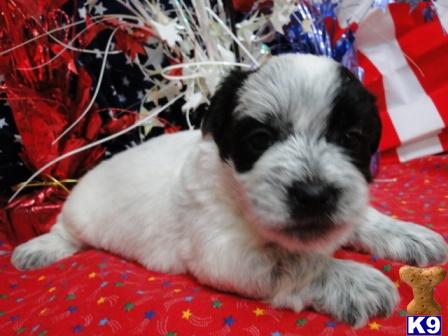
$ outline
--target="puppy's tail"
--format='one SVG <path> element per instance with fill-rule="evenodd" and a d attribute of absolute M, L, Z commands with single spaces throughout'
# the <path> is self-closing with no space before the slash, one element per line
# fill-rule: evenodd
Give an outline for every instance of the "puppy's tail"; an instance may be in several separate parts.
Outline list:
<path fill-rule="evenodd" d="M 74 254 L 82 248 L 83 244 L 77 240 L 67 231 L 62 222 L 61 216 L 59 216 L 57 223 L 54 225 L 49 233 L 42 235 L 31 240 L 16 247 L 12 254 L 11 261 L 16 268 L 21 270 L 30 269 L 34 269 L 46 266 Z"/>

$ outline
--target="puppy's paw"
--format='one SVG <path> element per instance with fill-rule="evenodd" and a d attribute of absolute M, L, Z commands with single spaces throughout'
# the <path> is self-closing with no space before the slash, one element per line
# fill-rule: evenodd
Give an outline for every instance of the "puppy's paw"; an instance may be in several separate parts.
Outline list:
<path fill-rule="evenodd" d="M 348 245 L 360 250 L 366 251 L 379 257 L 396 260 L 408 264 L 423 267 L 430 265 L 443 264 L 447 262 L 448 258 L 448 245 L 442 236 L 424 226 L 408 222 L 398 220 L 385 215 L 370 207 L 364 221 L 355 229 L 353 237 L 349 240 Z"/>
<path fill-rule="evenodd" d="M 16 247 L 13 252 L 11 258 L 11 263 L 16 269 L 23 270 L 33 269 L 41 267 L 47 264 L 45 254 L 42 253 L 35 249 L 31 248 L 29 244 L 25 243 Z"/>
<path fill-rule="evenodd" d="M 371 267 L 353 262 L 340 260 L 335 260 L 309 288 L 307 296 L 311 297 L 311 306 L 318 311 L 326 312 L 338 320 L 344 322 L 357 328 L 365 325 L 371 317 L 377 316 L 386 317 L 392 313 L 399 301 L 399 296 L 396 288 L 389 278 L 379 271 Z"/>
<path fill-rule="evenodd" d="M 16 247 L 12 253 L 11 262 L 17 269 L 21 270 L 36 269 L 53 263 L 63 258 L 71 255 L 75 253 L 79 250 L 79 247 L 55 234 L 51 233 L 46 234 L 35 238 Z"/>
<path fill-rule="evenodd" d="M 445 264 L 448 259 L 448 245 L 442 236 L 435 232 L 423 226 L 406 222 L 399 222 L 395 225 L 402 227 L 399 234 L 393 241 L 396 243 L 389 245 L 390 254 L 395 259 L 407 264 L 423 267 L 431 265 L 436 265 Z"/>

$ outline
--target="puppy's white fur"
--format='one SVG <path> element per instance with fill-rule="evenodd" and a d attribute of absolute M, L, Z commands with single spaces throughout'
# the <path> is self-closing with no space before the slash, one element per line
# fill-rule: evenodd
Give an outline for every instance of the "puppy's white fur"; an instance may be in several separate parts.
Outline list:
<path fill-rule="evenodd" d="M 17 247 L 11 260 L 17 268 L 27 269 L 44 266 L 74 253 L 87 246 L 104 249 L 136 261 L 155 271 L 192 274 L 201 282 L 219 289 L 228 290 L 247 296 L 266 300 L 277 306 L 300 310 L 309 305 L 355 326 L 364 325 L 370 316 L 391 314 L 398 300 L 396 288 L 384 274 L 368 266 L 331 257 L 332 252 L 343 244 L 349 244 L 380 256 L 422 265 L 445 262 L 448 252 L 443 237 L 421 226 L 397 221 L 380 214 L 367 206 L 368 194 L 366 182 L 341 149 L 326 142 L 318 136 L 325 124 L 338 79 L 333 62 L 319 58 L 283 56 L 273 60 L 248 79 L 242 91 L 235 115 L 248 115 L 261 119 L 267 114 L 282 109 L 281 118 L 293 125 L 294 134 L 268 149 L 248 172 L 236 173 L 232 163 L 223 162 L 216 144 L 210 136 L 203 137 L 198 130 L 162 136 L 113 157 L 86 174 L 72 192 L 51 232 Z M 288 221 L 284 186 L 304 177 L 315 178 L 336 184 L 343 192 L 333 219 L 338 223 L 332 232 L 310 243 L 304 243 L 281 233 L 278 228 Z M 278 83 L 283 83 L 289 92 L 280 91 Z M 297 104 L 299 100 L 309 101 L 309 105 Z M 285 78 L 285 66 L 291 78 Z M 290 79 L 302 76 L 302 81 Z M 266 82 L 265 78 L 272 78 L 272 83 Z"/>

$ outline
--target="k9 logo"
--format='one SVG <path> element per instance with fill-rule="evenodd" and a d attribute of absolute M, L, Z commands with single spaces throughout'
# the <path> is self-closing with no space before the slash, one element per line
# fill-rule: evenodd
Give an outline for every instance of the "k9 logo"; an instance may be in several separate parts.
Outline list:
<path fill-rule="evenodd" d="M 407 316 L 407 328 L 406 333 L 408 336 L 419 335 L 441 335 L 442 327 L 442 321 L 441 316 Z"/>

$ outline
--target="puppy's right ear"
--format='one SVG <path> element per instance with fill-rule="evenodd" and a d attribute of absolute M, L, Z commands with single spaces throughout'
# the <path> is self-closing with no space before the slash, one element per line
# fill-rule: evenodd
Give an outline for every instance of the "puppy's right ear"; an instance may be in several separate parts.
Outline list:
<path fill-rule="evenodd" d="M 230 140 L 232 136 L 232 123 L 234 116 L 233 112 L 238 104 L 238 102 L 240 91 L 246 79 L 252 71 L 244 71 L 239 68 L 233 70 L 223 79 L 214 95 L 213 95 L 209 109 L 205 113 L 202 120 L 201 127 L 203 135 L 211 135 L 218 146 L 222 158 L 224 159 L 228 158 Z"/>

